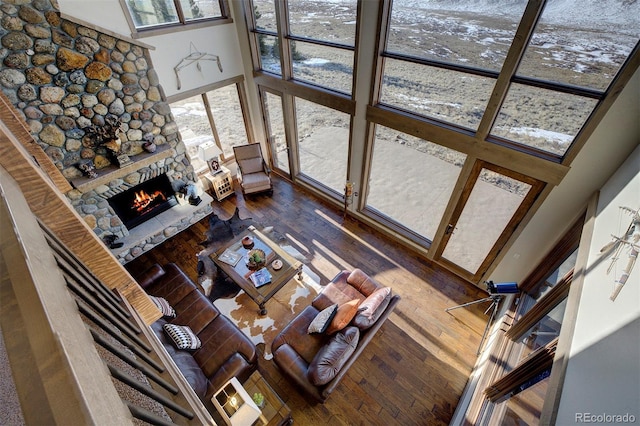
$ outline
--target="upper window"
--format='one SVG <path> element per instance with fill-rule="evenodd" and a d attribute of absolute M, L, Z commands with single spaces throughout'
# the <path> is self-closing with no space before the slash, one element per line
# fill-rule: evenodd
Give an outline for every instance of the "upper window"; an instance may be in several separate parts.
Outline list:
<path fill-rule="evenodd" d="M 560 157 L 565 154 L 607 89 L 640 38 L 640 16 L 623 3 L 613 0 L 606 0 L 598 4 L 601 13 L 577 13 L 581 3 L 572 4 L 575 13 L 552 2 L 546 5 L 524 54 L 491 132 L 495 136 Z"/>
<path fill-rule="evenodd" d="M 177 124 L 192 165 L 197 173 L 205 171 L 207 167 L 206 161 L 210 159 L 199 147 L 204 144 L 215 144 L 218 155 L 222 155 L 222 160 L 227 161 L 235 155 L 232 147 L 252 142 L 248 135 L 246 120 L 244 119 L 243 105 L 247 103 L 238 83 L 228 85 L 200 94 L 188 98 L 175 101 L 170 104 L 171 110 Z"/>
<path fill-rule="evenodd" d="M 388 15 L 382 83 L 378 102 L 460 128 L 479 132 L 482 137 L 495 142 L 541 157 L 560 159 L 564 156 L 600 101 L 605 98 L 609 87 L 640 39 L 640 16 L 633 4 L 616 0 L 604 0 L 580 13 L 583 4 L 575 2 L 568 7 L 556 1 L 542 2 L 540 18 L 536 20 L 534 13 L 525 13 L 526 6 L 534 10 L 533 2 L 514 2 L 506 7 L 502 2 L 482 2 L 476 3 L 393 1 Z M 496 86 L 500 73 L 510 75 L 509 84 Z M 500 102 L 488 102 L 491 98 Z"/>
<path fill-rule="evenodd" d="M 289 24 L 291 35 L 355 47 L 355 37 L 357 0 L 326 1 L 294 0 L 288 0 Z"/>
<path fill-rule="evenodd" d="M 357 18 L 357 0 L 318 1 L 306 0 L 287 0 L 286 16 L 279 17 L 280 22 L 285 21 L 279 31 L 277 26 L 279 9 L 276 9 L 274 0 L 253 0 L 251 4 L 253 19 L 253 27 L 251 31 L 255 34 L 261 70 L 282 76 L 290 75 L 293 79 L 350 95 L 353 84 L 353 69 L 355 45 L 355 33 Z M 289 52 L 290 63 L 281 63 L 281 52 Z"/>
<path fill-rule="evenodd" d="M 484 114 L 498 74 L 502 67 L 527 2 L 505 8 L 504 5 L 460 6 L 446 2 L 439 4 L 432 2 L 392 2 L 386 43 L 383 81 L 379 102 L 466 129 L 476 130 Z"/>
<path fill-rule="evenodd" d="M 126 4 L 134 24 L 136 30 L 146 30 L 171 25 L 185 25 L 199 21 L 220 18 L 226 18 L 224 11 L 226 10 L 223 4 L 223 0 L 126 0 Z"/>

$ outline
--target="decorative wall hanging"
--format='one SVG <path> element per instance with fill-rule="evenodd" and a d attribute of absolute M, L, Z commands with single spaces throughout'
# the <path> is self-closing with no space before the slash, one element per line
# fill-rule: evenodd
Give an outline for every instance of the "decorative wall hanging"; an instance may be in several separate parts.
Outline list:
<path fill-rule="evenodd" d="M 105 148 L 110 161 L 121 167 L 131 163 L 129 156 L 121 151 L 122 143 L 119 135 L 122 131 L 122 120 L 114 115 L 107 115 L 104 120 L 104 125 L 94 125 L 90 126 L 85 129 L 85 142 L 88 147 L 95 148 L 101 147 Z"/>
<path fill-rule="evenodd" d="M 613 270 L 617 262 L 625 251 L 628 252 L 626 259 L 627 263 L 617 279 L 615 281 L 615 286 L 610 296 L 610 300 L 614 301 L 626 283 L 633 269 L 640 250 L 640 209 L 632 209 L 628 207 L 620 206 L 621 212 L 632 216 L 631 222 L 625 233 L 620 236 L 612 235 L 614 240 L 606 245 L 600 250 L 600 254 L 606 257 L 612 254 L 611 262 L 607 270 L 607 275 Z"/>
<path fill-rule="evenodd" d="M 192 42 L 190 42 L 190 54 L 181 59 L 179 63 L 174 67 L 174 71 L 176 75 L 177 83 L 177 89 L 180 90 L 181 88 L 181 82 L 179 76 L 179 71 L 195 63 L 198 71 L 202 70 L 201 66 L 200 61 L 216 61 L 220 72 L 223 72 L 221 61 L 219 56 L 204 52 L 199 52 Z"/>

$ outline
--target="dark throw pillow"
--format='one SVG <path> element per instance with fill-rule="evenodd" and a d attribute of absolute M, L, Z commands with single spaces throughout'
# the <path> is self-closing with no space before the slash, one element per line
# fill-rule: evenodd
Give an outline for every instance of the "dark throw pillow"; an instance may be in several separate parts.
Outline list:
<path fill-rule="evenodd" d="M 336 314 L 338 308 L 338 304 L 334 304 L 319 312 L 318 314 L 311 323 L 308 328 L 308 334 L 324 333 L 331 323 L 332 320 Z"/>
<path fill-rule="evenodd" d="M 201 348 L 201 341 L 190 328 L 191 327 L 172 324 L 165 324 L 163 328 L 165 332 L 171 339 L 176 348 L 183 350 L 195 350 Z"/>
<path fill-rule="evenodd" d="M 344 329 L 333 336 L 320 350 L 309 365 L 307 376 L 310 382 L 317 386 L 325 385 L 331 381 L 337 375 L 356 349 L 359 339 L 359 330 L 355 327 L 349 326 Z"/>

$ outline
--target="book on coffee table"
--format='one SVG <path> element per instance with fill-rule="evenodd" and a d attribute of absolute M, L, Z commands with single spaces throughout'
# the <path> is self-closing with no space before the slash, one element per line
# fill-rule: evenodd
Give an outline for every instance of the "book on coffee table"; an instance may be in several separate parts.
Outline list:
<path fill-rule="evenodd" d="M 220 260 L 232 266 L 235 266 L 242 257 L 242 254 L 241 254 L 230 249 L 226 249 L 219 257 L 219 261 Z"/>
<path fill-rule="evenodd" d="M 252 273 L 249 277 L 255 286 L 257 288 L 267 284 L 271 282 L 272 276 L 266 268 L 262 268 Z"/>

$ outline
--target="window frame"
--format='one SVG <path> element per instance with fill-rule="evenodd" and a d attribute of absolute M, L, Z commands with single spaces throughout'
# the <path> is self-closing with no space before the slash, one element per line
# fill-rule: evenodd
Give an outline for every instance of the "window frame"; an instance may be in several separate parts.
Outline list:
<path fill-rule="evenodd" d="M 221 12 L 221 17 L 204 18 L 186 21 L 180 4 L 180 0 L 172 0 L 175 5 L 177 11 L 179 22 L 173 23 L 159 24 L 142 28 L 137 27 L 129 9 L 127 5 L 127 0 L 119 0 L 124 14 L 131 31 L 131 37 L 134 39 L 169 34 L 177 32 L 198 29 L 218 25 L 233 23 L 230 12 L 228 0 L 218 0 Z"/>

